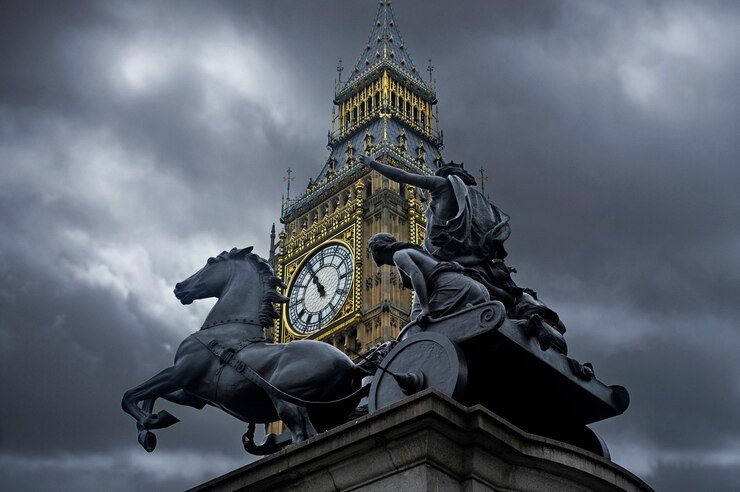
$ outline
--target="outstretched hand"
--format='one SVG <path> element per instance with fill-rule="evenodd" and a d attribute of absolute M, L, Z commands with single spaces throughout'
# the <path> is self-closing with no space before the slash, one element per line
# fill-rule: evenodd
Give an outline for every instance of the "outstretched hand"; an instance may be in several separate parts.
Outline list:
<path fill-rule="evenodd" d="M 373 159 L 362 153 L 357 153 L 356 156 L 361 164 L 369 167 L 371 161 L 372 163 Z"/>
<path fill-rule="evenodd" d="M 369 156 L 362 153 L 358 153 L 354 155 L 356 155 L 360 163 L 365 166 L 371 169 L 381 172 L 383 174 L 382 168 L 391 167 L 381 163 Z"/>

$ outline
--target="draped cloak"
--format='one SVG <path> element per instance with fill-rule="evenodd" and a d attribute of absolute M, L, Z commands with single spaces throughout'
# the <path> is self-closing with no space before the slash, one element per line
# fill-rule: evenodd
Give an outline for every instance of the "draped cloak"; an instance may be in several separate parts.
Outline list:
<path fill-rule="evenodd" d="M 479 191 L 468 186 L 456 174 L 447 177 L 452 188 L 457 206 L 457 214 L 449 220 L 442 220 L 436 217 L 432 207 L 428 206 L 426 212 L 427 225 L 424 247 L 430 254 L 444 261 L 455 261 L 465 267 L 475 266 L 496 259 L 502 259 L 507 255 L 502 243 L 510 236 L 509 216 L 490 203 Z M 432 201 L 438 198 L 439 193 L 431 189 Z"/>
<path fill-rule="evenodd" d="M 507 256 L 503 243 L 510 236 L 509 216 L 488 201 L 477 189 L 468 186 L 457 176 L 450 174 L 447 178 L 452 189 L 457 208 L 455 216 L 448 220 L 443 220 L 435 216 L 434 210 L 428 205 L 426 212 L 427 223 L 424 249 L 435 258 L 444 262 L 455 262 L 463 267 L 463 273 L 483 285 L 488 291 L 491 299 L 499 300 L 505 305 L 508 315 L 513 319 L 525 319 L 537 314 L 562 334 L 567 330 L 556 313 L 538 300 L 535 292 L 518 287 L 511 278 L 509 269 L 502 260 Z M 430 191 L 433 201 L 442 197 L 439 188 Z M 412 314 L 418 307 L 415 302 Z"/>
<path fill-rule="evenodd" d="M 457 214 L 449 220 L 442 220 L 436 216 L 431 206 L 426 207 L 426 233 L 424 241 L 424 249 L 433 256 L 442 261 L 455 261 L 464 267 L 466 275 L 483 284 L 488 290 L 491 298 L 502 301 L 508 309 L 521 294 L 521 290 L 511 279 L 508 269 L 502 261 L 507 255 L 503 243 L 510 236 L 509 216 L 488 201 L 485 196 L 476 189 L 469 187 L 457 175 L 449 175 L 447 179 L 452 189 L 457 208 Z M 439 199 L 440 191 L 431 190 L 432 200 Z"/>

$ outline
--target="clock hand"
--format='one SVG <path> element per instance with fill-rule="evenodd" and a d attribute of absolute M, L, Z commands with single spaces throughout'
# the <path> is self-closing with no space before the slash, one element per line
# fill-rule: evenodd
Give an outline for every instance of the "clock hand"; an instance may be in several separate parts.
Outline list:
<path fill-rule="evenodd" d="M 320 296 L 324 298 L 325 292 L 325 290 L 323 286 L 320 282 L 317 276 L 317 275 L 314 274 L 312 281 L 317 287 Z"/>
<path fill-rule="evenodd" d="M 307 266 L 308 271 L 312 278 L 312 281 L 317 287 L 320 297 L 324 297 L 325 295 L 325 289 L 318 279 L 317 273 L 313 270 L 313 267 L 309 262 Z"/>

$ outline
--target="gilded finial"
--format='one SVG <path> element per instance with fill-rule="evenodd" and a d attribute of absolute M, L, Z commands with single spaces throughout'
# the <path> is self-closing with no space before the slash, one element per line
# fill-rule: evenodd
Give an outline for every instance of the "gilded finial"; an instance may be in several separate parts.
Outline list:
<path fill-rule="evenodd" d="M 290 202 L 290 184 L 295 178 L 291 176 L 292 172 L 292 168 L 288 168 L 286 172 L 287 172 L 287 176 L 283 176 L 283 180 L 287 182 L 287 184 L 286 201 Z"/>

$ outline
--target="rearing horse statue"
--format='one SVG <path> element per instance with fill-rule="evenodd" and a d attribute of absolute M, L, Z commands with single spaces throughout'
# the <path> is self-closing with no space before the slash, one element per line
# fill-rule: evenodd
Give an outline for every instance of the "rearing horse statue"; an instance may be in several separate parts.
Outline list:
<path fill-rule="evenodd" d="M 165 410 L 153 414 L 154 401 L 158 398 L 200 409 L 210 404 L 249 424 L 252 434 L 256 423 L 267 423 L 281 419 L 290 431 L 293 442 L 300 442 L 325 429 L 344 421 L 363 396 L 361 381 L 369 372 L 355 364 L 341 351 L 326 343 L 308 340 L 295 341 L 285 344 L 268 343 L 264 336 L 264 328 L 271 326 L 278 315 L 272 303 L 285 303 L 289 299 L 278 292 L 275 287 L 286 287 L 273 273 L 272 267 L 249 248 L 233 249 L 208 259 L 205 267 L 175 286 L 175 296 L 185 305 L 199 299 L 218 297 L 218 301 L 211 310 L 199 331 L 188 336 L 178 348 L 173 365 L 123 395 L 122 408 L 137 421 L 140 444 L 150 453 L 156 446 L 156 437 L 150 430 L 167 427 L 180 421 Z M 245 433 L 245 447 L 251 452 L 259 447 L 248 448 L 247 438 Z"/>

